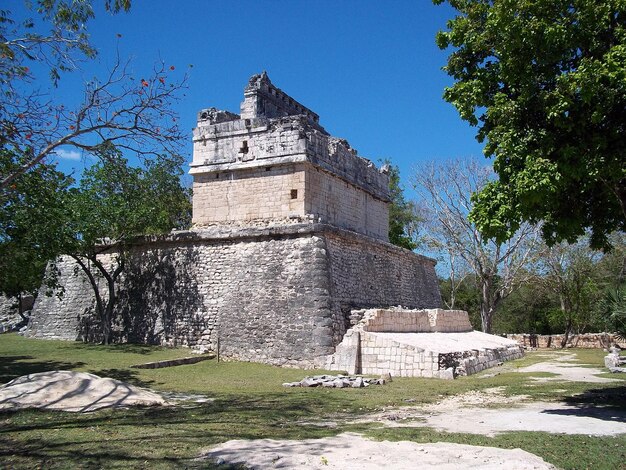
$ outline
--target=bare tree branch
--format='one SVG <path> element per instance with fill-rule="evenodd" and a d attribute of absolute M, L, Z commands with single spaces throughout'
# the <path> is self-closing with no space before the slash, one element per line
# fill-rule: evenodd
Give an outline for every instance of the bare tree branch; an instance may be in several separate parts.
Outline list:
<path fill-rule="evenodd" d="M 439 163 L 431 163 L 415 170 L 412 180 L 413 187 L 429 209 L 426 213 L 429 217 L 427 240 L 430 246 L 446 256 L 450 273 L 451 288 L 453 296 L 464 277 L 458 278 L 456 264 L 459 258 L 475 275 L 481 291 L 481 315 L 484 331 L 490 331 L 494 312 L 498 305 L 526 278 L 523 274 L 529 263 L 531 254 L 539 233 L 537 227 L 525 225 L 505 244 L 496 243 L 495 240 L 484 240 L 481 234 L 474 224 L 467 219 L 472 207 L 471 194 L 483 187 L 492 176 L 491 168 L 480 166 L 476 160 L 458 160 Z"/>

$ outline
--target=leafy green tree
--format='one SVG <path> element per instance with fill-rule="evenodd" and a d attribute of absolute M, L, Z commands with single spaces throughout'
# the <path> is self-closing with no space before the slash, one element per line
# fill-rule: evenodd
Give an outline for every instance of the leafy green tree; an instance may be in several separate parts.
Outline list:
<path fill-rule="evenodd" d="M 384 164 L 388 166 L 389 170 L 389 189 L 391 198 L 391 202 L 389 206 L 389 240 L 392 244 L 411 250 L 418 248 L 418 229 L 421 219 L 416 204 L 412 201 L 406 201 L 404 194 L 404 190 L 400 182 L 400 172 L 398 166 L 391 164 L 389 160 L 385 160 Z"/>
<path fill-rule="evenodd" d="M 562 333 L 565 329 L 561 321 L 555 322 L 555 312 L 559 311 L 559 302 L 555 294 L 542 283 L 532 281 L 522 285 L 503 301 L 494 320 L 494 333 L 518 333 L 541 334 L 545 335 Z"/>
<path fill-rule="evenodd" d="M 447 0 L 458 12 L 458 16 L 448 22 L 448 29 L 437 34 L 439 48 L 453 48 L 445 69 L 456 82 L 445 90 L 444 98 L 456 107 L 462 118 L 478 128 L 477 139 L 485 144 L 484 154 L 495 158 L 493 166 L 500 180 L 490 182 L 474 196 L 474 207 L 471 215 L 483 235 L 501 242 L 511 237 L 525 220 L 533 224 L 542 222 L 543 239 L 550 245 L 563 240 L 573 242 L 589 230 L 591 247 L 606 249 L 610 247 L 609 234 L 616 230 L 626 230 L 626 45 L 626 2 L 622 0 L 509 0 Z M 446 0 L 433 0 L 438 5 Z"/>
<path fill-rule="evenodd" d="M 541 275 L 536 278 L 536 282 L 541 284 L 558 298 L 559 308 L 552 311 L 552 322 L 563 325 L 563 339 L 560 347 L 565 347 L 572 332 L 581 333 L 587 331 L 595 322 L 594 315 L 595 311 L 594 307 L 601 299 L 602 289 L 597 267 L 602 254 L 589 248 L 586 240 L 582 240 L 574 244 L 560 243 L 550 246 L 544 246 L 539 248 L 538 262 Z"/>
<path fill-rule="evenodd" d="M 52 164 L 41 164 L 31 171 L 23 175 L 8 187 L 0 189 L 0 293 L 19 299 L 23 293 L 36 294 L 42 284 L 48 261 L 55 258 L 62 252 L 67 235 L 67 223 L 68 215 L 65 199 L 67 188 L 73 183 L 72 179 L 57 171 Z M 0 148 L 0 167 L 19 165 L 14 154 Z M 49 285 L 54 284 L 55 269 L 49 269 L 46 280 Z"/>
<path fill-rule="evenodd" d="M 78 264 L 90 282 L 95 299 L 97 316 L 100 324 L 102 342 L 108 344 L 112 338 L 112 326 L 118 294 L 118 282 L 127 265 L 132 240 L 139 236 L 164 233 L 176 228 L 187 228 L 190 222 L 191 204 L 189 191 L 180 185 L 183 158 L 159 158 L 147 162 L 144 168 L 131 167 L 112 146 L 109 155 L 84 173 L 78 189 L 72 190 L 71 198 L 73 238 L 66 251 Z M 104 282 L 104 290 L 100 286 L 100 281 Z"/>

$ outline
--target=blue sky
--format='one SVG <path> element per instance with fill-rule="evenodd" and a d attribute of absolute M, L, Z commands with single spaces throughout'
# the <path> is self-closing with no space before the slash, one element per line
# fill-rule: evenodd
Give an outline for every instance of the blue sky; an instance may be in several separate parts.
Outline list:
<path fill-rule="evenodd" d="M 251 75 L 266 70 L 274 84 L 320 115 L 321 124 L 333 135 L 347 139 L 360 155 L 375 161 L 386 157 L 399 166 L 405 182 L 417 163 L 431 160 L 482 155 L 482 147 L 474 138 L 475 130 L 459 119 L 456 109 L 442 100 L 443 89 L 452 82 L 441 69 L 449 52 L 439 50 L 434 41 L 435 34 L 454 13 L 447 5 L 435 6 L 429 0 L 381 2 L 367 0 L 329 1 L 278 0 L 274 1 L 152 0 L 134 0 L 130 13 L 111 16 L 98 9 L 89 29 L 93 43 L 99 51 L 98 60 L 84 64 L 83 70 L 63 79 L 61 86 L 53 92 L 61 99 L 72 101 L 82 81 L 105 73 L 114 62 L 117 47 L 122 58 L 133 57 L 133 71 L 138 75 L 152 69 L 155 62 L 162 60 L 182 70 L 191 63 L 189 87 L 178 108 L 183 128 L 190 132 L 186 158 L 191 162 L 191 134 L 197 111 L 210 106 L 238 112 L 245 84 Z M 66 169 L 79 167 L 79 161 L 64 158 L 60 164 Z M 9 8 L 16 13 L 23 8 L 21 0 L 11 0 Z"/>

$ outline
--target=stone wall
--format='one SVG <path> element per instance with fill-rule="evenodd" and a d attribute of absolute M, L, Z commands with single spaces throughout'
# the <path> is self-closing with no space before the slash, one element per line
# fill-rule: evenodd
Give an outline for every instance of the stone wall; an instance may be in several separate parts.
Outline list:
<path fill-rule="evenodd" d="M 523 352 L 518 344 L 505 344 L 484 340 L 477 344 L 464 344 L 459 340 L 458 351 L 439 351 L 404 342 L 402 338 L 386 333 L 366 333 L 361 333 L 361 374 L 377 374 L 390 373 L 395 376 L 406 377 L 419 377 L 452 379 L 456 376 L 471 375 L 509 360 L 517 359 L 523 357 Z M 472 332 L 473 336 L 490 336 L 479 332 Z"/>
<path fill-rule="evenodd" d="M 407 308 L 436 308 L 441 306 L 441 299 L 435 269 L 435 261 L 387 243 L 380 243 L 354 233 L 346 237 L 341 231 L 329 232 L 325 239 L 330 264 L 331 294 L 335 323 L 335 343 L 339 342 L 346 331 L 360 321 L 357 310 L 385 306 L 400 305 Z"/>
<path fill-rule="evenodd" d="M 617 337 L 614 333 L 586 333 L 584 334 L 573 334 L 569 336 L 566 347 L 571 348 L 596 348 L 607 349 L 611 346 L 617 344 L 622 348 L 626 348 L 626 341 Z M 515 340 L 525 347 L 544 348 L 560 348 L 565 335 L 545 335 L 523 334 L 506 334 L 505 337 Z"/>
<path fill-rule="evenodd" d="M 307 166 L 305 195 L 306 213 L 312 215 L 314 220 L 338 226 L 382 240 L 388 240 L 389 222 L 389 211 L 387 203 L 349 183 L 333 176 L 327 172 L 311 166 Z"/>
<path fill-rule="evenodd" d="M 363 331 L 372 332 L 404 333 L 411 332 L 417 332 L 428 333 L 437 332 L 444 333 L 472 331 L 472 327 L 470 322 L 468 313 L 460 310 L 450 310 L 434 309 L 414 311 L 408 310 L 391 310 L 379 309 L 375 313 L 363 326 Z"/>
<path fill-rule="evenodd" d="M 278 220 L 293 217 L 302 219 L 305 215 L 305 173 L 303 164 L 255 168 L 236 172 L 228 171 L 204 174 L 195 178 L 193 188 L 193 203 L 194 223 L 201 226 L 213 223 L 267 219 Z"/>
<path fill-rule="evenodd" d="M 385 298 L 388 304 L 405 304 L 418 307 L 438 307 L 440 302 L 433 261 L 401 249 L 323 224 L 301 224 L 287 226 L 253 229 L 214 228 L 206 231 L 180 232 L 167 237 L 144 239 L 132 247 L 127 271 L 121 283 L 116 329 L 117 339 L 137 342 L 201 347 L 216 350 L 218 341 L 222 357 L 281 365 L 308 367 L 321 366 L 343 336 L 350 318 L 349 305 L 360 309 Z M 68 258 L 58 263 L 65 292 L 62 298 L 39 296 L 35 306 L 28 334 L 33 337 L 67 339 L 98 338 L 98 326 L 93 316 L 93 295 L 86 279 Z M 388 274 L 403 271 L 414 274 L 402 282 L 388 282 Z M 349 246 L 347 257 L 337 251 Z M 114 262 L 114 256 L 110 253 L 108 262 Z M 362 293 L 364 281 L 369 288 Z"/>
<path fill-rule="evenodd" d="M 244 90 L 244 100 L 241 104 L 241 119 L 252 118 L 261 115 L 271 118 L 281 117 L 291 115 L 304 115 L 314 124 L 319 123 L 319 116 L 272 84 L 265 72 L 251 77 L 248 84 Z"/>

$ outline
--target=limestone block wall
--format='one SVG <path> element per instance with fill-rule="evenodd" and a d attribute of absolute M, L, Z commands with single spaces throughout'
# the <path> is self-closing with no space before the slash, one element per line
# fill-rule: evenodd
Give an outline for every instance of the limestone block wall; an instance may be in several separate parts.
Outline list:
<path fill-rule="evenodd" d="M 430 351 L 408 345 L 389 339 L 382 335 L 361 333 L 361 374 L 379 374 L 390 373 L 394 376 L 405 377 L 439 377 L 439 355 Z"/>
<path fill-rule="evenodd" d="M 390 373 L 402 377 L 428 377 L 452 379 L 456 376 L 472 374 L 506 361 L 522 357 L 524 352 L 517 342 L 496 336 L 472 331 L 467 312 L 436 309 L 410 310 L 395 308 L 391 309 L 372 309 L 353 312 L 362 319 L 346 333 L 334 354 L 328 357 L 326 367 L 333 370 L 344 370 L 349 373 L 378 374 Z"/>
<path fill-rule="evenodd" d="M 138 240 L 131 249 L 126 272 L 120 285 L 116 330 L 117 339 L 142 343 L 178 345 L 216 349 L 219 342 L 221 357 L 281 365 L 307 367 L 321 366 L 343 336 L 346 320 L 339 306 L 352 304 L 362 306 L 358 276 L 377 275 L 375 270 L 364 271 L 362 266 L 349 266 L 346 259 L 337 264 L 337 253 L 328 249 L 328 238 L 343 239 L 357 251 L 360 242 L 362 252 L 377 253 L 378 266 L 394 266 L 404 255 L 403 266 L 424 264 L 422 269 L 433 271 L 425 278 L 435 277 L 433 263 L 404 250 L 388 255 L 389 245 L 379 242 L 360 240 L 356 234 L 321 224 L 301 224 L 281 227 L 235 229 L 231 227 L 173 234 L 169 236 Z M 33 337 L 67 339 L 97 338 L 100 330 L 93 316 L 94 299 L 88 282 L 71 260 L 65 258 L 58 262 L 65 291 L 62 298 L 39 295 L 35 305 L 28 334 Z M 362 297 L 368 301 L 378 298 L 393 299 L 395 304 L 410 299 L 412 304 L 438 299 L 438 295 L 425 294 L 430 286 L 403 284 L 385 286 L 385 279 L 368 279 L 380 294 Z M 342 282 L 349 291 L 342 291 L 342 302 L 336 301 L 337 282 Z M 114 262 L 114 254 L 108 254 L 108 262 Z"/>
<path fill-rule="evenodd" d="M 241 104 L 241 114 L 242 118 L 252 118 L 261 115 L 269 117 L 278 117 L 290 115 L 304 115 L 313 123 L 319 123 L 319 116 L 272 84 L 265 72 L 252 76 L 244 91 L 244 100 Z"/>
<path fill-rule="evenodd" d="M 252 119 L 228 121 L 212 125 L 210 121 L 198 123 L 198 127 L 194 129 L 193 137 L 194 147 L 192 167 L 203 165 L 220 165 L 233 164 L 237 167 L 244 168 L 263 164 L 266 160 L 270 163 L 276 163 L 275 158 L 306 154 L 306 136 L 304 132 L 306 124 L 301 116 L 272 120 L 261 117 Z M 217 170 L 225 169 L 218 166 Z M 227 165 L 230 170 L 233 165 Z"/>
<path fill-rule="evenodd" d="M 378 309 L 373 311 L 369 310 L 362 313 L 363 316 L 367 313 L 366 323 L 363 326 L 363 331 L 372 332 L 398 332 L 402 333 L 407 332 L 463 332 L 472 331 L 472 327 L 470 322 L 468 312 L 457 310 L 429 309 L 425 310 L 392 310 Z"/>
<path fill-rule="evenodd" d="M 353 315 L 353 310 L 375 308 L 382 306 L 399 305 L 408 308 L 437 308 L 441 306 L 441 299 L 438 282 L 434 268 L 436 261 L 386 243 L 377 242 L 354 233 L 347 236 L 339 232 L 329 232 L 325 239 L 330 264 L 329 269 L 331 285 L 333 317 L 335 322 L 335 340 L 337 344 L 348 329 L 356 324 L 361 318 Z"/>
<path fill-rule="evenodd" d="M 271 166 L 238 171 L 229 171 L 201 174 L 194 179 L 193 190 L 193 221 L 197 226 L 236 221 L 251 221 L 261 219 L 276 219 L 301 218 L 305 216 L 305 171 L 303 163 L 297 165 Z"/>
<path fill-rule="evenodd" d="M 481 347 L 470 349 L 464 349 L 462 337 L 457 351 L 441 351 L 414 344 L 410 340 L 406 342 L 399 337 L 384 333 L 361 332 L 360 336 L 361 350 L 361 374 L 377 374 L 390 373 L 395 376 L 406 377 L 451 378 L 473 374 L 497 365 L 505 361 L 523 357 L 523 352 L 520 346 L 516 344 L 491 344 L 487 342 Z M 418 335 L 427 333 L 415 333 Z"/>
<path fill-rule="evenodd" d="M 306 196 L 305 207 L 307 214 L 312 214 L 315 220 L 349 229 L 388 242 L 389 220 L 389 211 L 387 202 L 377 198 L 346 181 L 340 179 L 327 172 L 308 165 L 305 173 L 306 183 L 305 192 Z"/>

